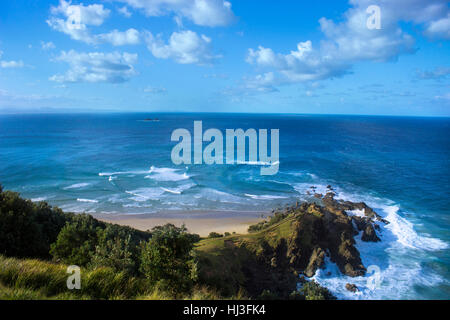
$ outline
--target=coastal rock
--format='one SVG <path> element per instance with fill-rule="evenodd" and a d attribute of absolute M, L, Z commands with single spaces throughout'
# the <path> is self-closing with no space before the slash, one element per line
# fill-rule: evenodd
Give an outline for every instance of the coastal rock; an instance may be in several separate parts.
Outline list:
<path fill-rule="evenodd" d="M 355 293 L 359 291 L 358 287 L 354 284 L 347 283 L 345 286 L 346 290 L 350 291 L 351 292 Z"/>
<path fill-rule="evenodd" d="M 305 272 L 304 272 L 307 277 L 313 277 L 315 273 L 318 268 L 322 268 L 324 265 L 325 253 L 323 249 L 319 247 L 318 247 L 313 250 L 313 251 L 311 255 L 310 260 L 307 267 L 306 268 Z"/>
<path fill-rule="evenodd" d="M 379 237 L 377 236 L 374 228 L 372 224 L 370 223 L 369 222 L 366 226 L 366 227 L 363 232 L 361 239 L 362 241 L 371 242 L 376 242 L 381 241 Z"/>
<path fill-rule="evenodd" d="M 329 252 L 331 261 L 335 262 L 339 268 L 341 272 L 352 277 L 364 275 L 366 270 L 361 261 L 359 253 L 355 246 L 355 242 L 353 238 L 355 231 L 351 219 L 341 210 L 333 210 L 333 208 L 325 207 L 320 206 L 314 203 L 310 203 L 306 207 L 300 206 L 305 209 L 296 211 L 296 221 L 293 225 L 294 231 L 289 241 L 287 253 L 291 264 L 293 268 L 304 272 L 306 276 L 312 276 L 323 263 L 325 252 Z"/>
<path fill-rule="evenodd" d="M 297 203 L 293 206 L 275 210 L 273 216 L 249 228 L 250 235 L 238 235 L 225 239 L 233 242 L 234 246 L 227 246 L 220 240 L 216 243 L 207 243 L 200 251 L 204 250 L 200 257 L 203 267 L 200 271 L 200 277 L 207 283 L 218 288 L 229 288 L 230 293 L 236 293 L 240 288 L 244 288 L 250 297 L 259 297 L 267 290 L 279 297 L 288 297 L 296 287 L 300 275 L 310 278 L 315 274 L 317 270 L 325 266 L 325 260 L 329 260 L 336 264 L 342 274 L 354 277 L 365 275 L 366 269 L 363 264 L 354 237 L 361 232 L 364 241 L 380 241 L 375 231 L 379 226 L 373 221 L 378 219 L 376 213 L 365 204 L 334 200 L 335 192 L 328 192 L 320 201 Z M 368 215 L 347 215 L 347 210 L 364 210 Z M 218 252 L 222 252 L 226 259 L 217 259 Z M 351 292 L 358 290 L 356 286 L 349 284 Z"/>

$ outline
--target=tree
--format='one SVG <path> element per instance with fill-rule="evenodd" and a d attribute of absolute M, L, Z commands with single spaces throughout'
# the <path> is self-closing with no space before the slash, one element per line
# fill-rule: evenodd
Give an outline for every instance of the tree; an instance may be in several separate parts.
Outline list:
<path fill-rule="evenodd" d="M 176 295 L 177 293 L 186 292 L 190 290 L 197 276 L 196 263 L 192 251 L 194 243 L 198 237 L 188 233 L 184 225 L 180 229 L 172 224 L 167 224 L 164 226 L 152 228 L 152 238 L 143 244 L 141 258 L 141 263 L 140 270 L 153 284 L 160 286 Z"/>
<path fill-rule="evenodd" d="M 134 273 L 136 270 L 135 256 L 131 242 L 131 234 L 120 236 L 114 233 L 113 227 L 108 226 L 106 229 L 98 231 L 97 235 L 98 241 L 98 245 L 96 245 L 94 254 L 92 255 L 91 266 L 95 268 L 101 266 L 110 267 L 116 271 L 119 272 L 123 271 L 127 273 Z"/>
<path fill-rule="evenodd" d="M 55 260 L 70 264 L 81 266 L 85 266 L 89 263 L 98 243 L 97 232 L 106 227 L 105 224 L 93 218 L 92 216 L 84 214 L 74 216 L 72 222 L 69 222 L 64 226 L 59 234 L 55 243 L 51 245 L 50 253 L 54 258 Z"/>
<path fill-rule="evenodd" d="M 50 244 L 56 240 L 58 234 L 65 224 L 71 218 L 71 214 L 66 214 L 57 208 L 53 208 L 45 202 L 34 203 L 29 200 L 22 199 L 17 192 L 3 191 L 0 185 L 0 253 L 8 256 L 38 258 L 50 258 L 49 254 Z"/>

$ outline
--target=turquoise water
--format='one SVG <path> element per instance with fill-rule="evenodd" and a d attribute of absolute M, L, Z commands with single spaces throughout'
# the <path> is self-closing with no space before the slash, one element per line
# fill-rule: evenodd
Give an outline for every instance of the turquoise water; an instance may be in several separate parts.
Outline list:
<path fill-rule="evenodd" d="M 331 262 L 326 270 L 316 273 L 316 280 L 332 288 L 340 298 L 450 299 L 449 275 L 450 211 L 449 189 L 450 173 L 450 118 L 425 118 L 293 115 L 207 114 L 72 114 L 68 115 L 0 115 L 0 181 L 6 189 L 17 191 L 34 201 L 45 200 L 68 211 L 110 214 L 122 213 L 133 214 L 166 212 L 171 210 L 208 211 L 233 210 L 255 215 L 308 197 L 306 192 L 313 184 L 321 193 L 329 183 L 337 190 L 338 198 L 364 201 L 391 222 L 379 235 L 383 241 L 377 244 L 357 242 L 365 265 L 376 265 L 380 272 L 376 288 L 369 285 L 373 278 L 365 277 L 350 279 L 339 274 Z M 171 132 L 177 128 L 185 128 L 193 132 L 193 120 L 203 120 L 203 129 L 216 128 L 221 130 L 239 128 L 269 129 L 276 128 L 280 130 L 280 168 L 278 174 L 271 176 L 260 176 L 260 165 L 239 164 L 231 165 L 174 165 L 170 159 L 171 149 L 176 143 L 170 141 Z M 356 283 L 362 291 L 356 295 L 341 289 L 346 282 Z M 146 118 L 156 118 L 161 121 L 140 121 Z"/>

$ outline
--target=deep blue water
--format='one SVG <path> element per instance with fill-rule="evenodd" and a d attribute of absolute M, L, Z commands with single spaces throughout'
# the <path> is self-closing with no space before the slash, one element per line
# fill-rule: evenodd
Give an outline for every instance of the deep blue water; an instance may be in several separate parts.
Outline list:
<path fill-rule="evenodd" d="M 317 280 L 333 288 L 336 294 L 344 298 L 415 298 L 450 299 L 449 277 L 450 209 L 449 191 L 450 171 L 450 118 L 436 118 L 296 115 L 194 114 L 83 114 L 55 115 L 0 115 L 0 181 L 5 189 L 14 190 L 35 201 L 45 200 L 68 211 L 96 213 L 154 213 L 171 210 L 233 210 L 259 213 L 309 197 L 306 193 L 311 186 L 317 186 L 319 192 L 325 192 L 325 186 L 330 184 L 335 187 L 340 198 L 365 201 L 391 222 L 379 235 L 384 240 L 378 244 L 358 243 L 365 265 L 377 265 L 381 271 L 380 286 L 374 289 L 367 284 L 368 277 L 350 279 L 340 276 L 330 262 L 328 270 L 316 274 Z M 193 132 L 193 120 L 203 120 L 203 129 L 214 128 L 222 130 L 240 128 L 268 129 L 275 128 L 280 129 L 280 167 L 278 175 L 260 176 L 260 165 L 173 165 L 170 158 L 171 150 L 176 143 L 170 141 L 172 131 L 177 128 L 185 128 Z M 346 282 L 356 283 L 361 289 L 361 293 L 355 295 L 342 289 Z M 156 117 L 161 121 L 149 122 L 139 120 Z"/>

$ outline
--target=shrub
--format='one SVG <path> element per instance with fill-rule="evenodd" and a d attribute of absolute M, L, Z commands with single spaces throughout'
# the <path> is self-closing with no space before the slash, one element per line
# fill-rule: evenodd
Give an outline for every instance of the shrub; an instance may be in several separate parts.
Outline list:
<path fill-rule="evenodd" d="M 333 300 L 337 298 L 326 288 L 321 286 L 314 280 L 310 281 L 307 281 L 303 283 L 301 288 L 299 291 L 301 295 L 303 295 L 305 300 Z"/>
<path fill-rule="evenodd" d="M 216 232 L 210 232 L 208 236 L 208 238 L 219 238 L 223 237 L 223 235 Z"/>
<path fill-rule="evenodd" d="M 60 261 L 67 264 L 72 264 L 80 266 L 85 266 L 90 262 L 91 258 L 95 251 L 95 248 L 98 243 L 97 231 L 98 232 L 106 227 L 105 224 L 95 219 L 89 215 L 81 214 L 74 217 L 72 221 L 66 224 L 58 235 L 56 242 L 52 244 L 50 252 L 56 261 Z"/>
<path fill-rule="evenodd" d="M 109 267 L 116 271 L 123 271 L 127 273 L 134 273 L 136 270 L 136 264 L 133 256 L 132 249 L 130 242 L 131 237 L 130 234 L 127 238 L 123 239 L 116 237 L 113 239 L 101 239 L 95 249 L 91 262 L 91 266 L 94 268 L 101 266 Z M 103 233 L 106 231 L 101 231 L 98 233 Z"/>
<path fill-rule="evenodd" d="M 163 291 L 168 291 L 176 295 L 183 292 L 188 292 L 192 287 L 197 276 L 196 263 L 192 253 L 194 241 L 197 237 L 187 233 L 187 229 L 183 226 L 179 228 L 171 224 L 167 224 L 164 226 L 152 229 L 152 238 L 147 242 L 143 243 L 140 270 L 150 281 L 150 282 Z"/>
<path fill-rule="evenodd" d="M 53 208 L 44 202 L 36 203 L 21 198 L 18 193 L 3 190 L 0 185 L 0 253 L 8 256 L 38 258 L 50 258 L 49 252 L 50 246 L 56 239 L 58 234 L 65 224 L 74 215 L 63 213 L 59 208 Z"/>

